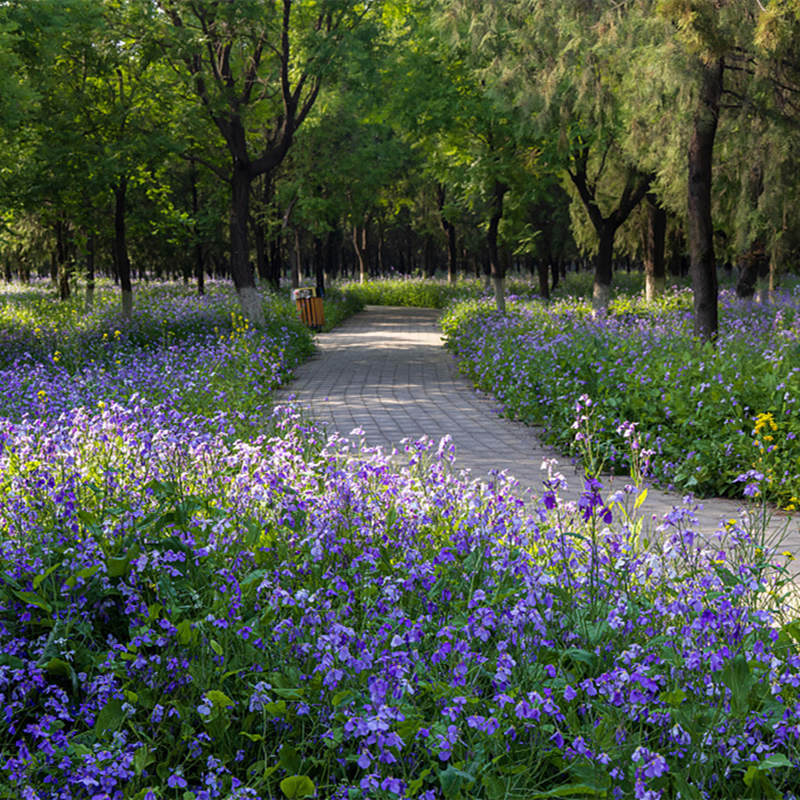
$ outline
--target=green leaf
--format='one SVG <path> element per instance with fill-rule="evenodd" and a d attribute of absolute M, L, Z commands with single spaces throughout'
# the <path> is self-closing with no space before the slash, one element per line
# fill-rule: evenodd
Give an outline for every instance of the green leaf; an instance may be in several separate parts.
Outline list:
<path fill-rule="evenodd" d="M 146 745 L 144 745 L 135 752 L 133 759 L 133 764 L 136 775 L 141 776 L 146 767 L 155 761 L 155 757 Z"/>
<path fill-rule="evenodd" d="M 123 557 L 108 557 L 106 564 L 107 573 L 109 577 L 122 577 L 127 573 L 131 561 L 138 557 L 140 553 L 140 548 L 138 544 L 134 544 Z"/>
<path fill-rule="evenodd" d="M 767 770 L 775 768 L 793 768 L 794 766 L 793 762 L 783 753 L 774 753 L 761 761 L 758 766 L 760 770 Z"/>
<path fill-rule="evenodd" d="M 735 712 L 742 712 L 748 708 L 748 696 L 754 680 L 746 659 L 743 654 L 739 654 L 724 669 L 721 676 L 722 681 L 732 692 L 732 707 Z"/>
<path fill-rule="evenodd" d="M 481 782 L 486 792 L 486 795 L 489 800 L 504 800 L 507 796 L 507 783 L 498 777 L 485 773 L 482 777 Z"/>
<path fill-rule="evenodd" d="M 648 489 L 644 488 L 639 494 L 636 499 L 634 505 L 634 510 L 638 510 L 646 500 L 648 495 Z"/>
<path fill-rule="evenodd" d="M 273 687 L 272 692 L 280 697 L 282 697 L 291 700 L 300 700 L 304 695 L 304 690 L 300 688 L 285 688 Z"/>
<path fill-rule="evenodd" d="M 57 564 L 52 566 L 44 572 L 34 577 L 33 582 L 33 586 L 34 590 L 37 590 L 44 580 L 52 574 L 61 564 Z"/>
<path fill-rule="evenodd" d="M 446 798 L 455 798 L 461 791 L 462 787 L 470 786 L 475 783 L 475 777 L 469 773 L 465 772 L 451 765 L 446 769 L 439 772 L 439 779 L 443 793 Z"/>
<path fill-rule="evenodd" d="M 26 604 L 35 606 L 43 610 L 48 613 L 52 613 L 52 608 L 48 602 L 38 595 L 32 592 L 24 592 L 15 590 L 14 594 Z"/>
<path fill-rule="evenodd" d="M 660 693 L 659 700 L 671 706 L 677 707 L 686 700 L 687 694 L 684 690 L 677 688 L 670 691 Z"/>
<path fill-rule="evenodd" d="M 565 784 L 549 791 L 527 796 L 529 800 L 544 800 L 547 798 L 562 798 L 589 797 L 596 797 L 603 798 L 607 797 L 607 791 L 583 784 Z"/>
<path fill-rule="evenodd" d="M 125 716 L 122 710 L 122 701 L 118 698 L 111 698 L 99 712 L 96 719 L 93 730 L 98 735 L 108 732 L 113 732 L 119 729 L 124 722 Z"/>
<path fill-rule="evenodd" d="M 279 756 L 280 765 L 289 772 L 295 772 L 300 769 L 301 761 L 295 749 L 288 745 L 284 745 L 281 749 Z"/>
<path fill-rule="evenodd" d="M 206 698 L 218 708 L 224 708 L 231 707 L 236 705 L 235 701 L 219 690 L 210 690 L 205 693 Z"/>
<path fill-rule="evenodd" d="M 57 658 L 52 658 L 46 663 L 45 668 L 49 674 L 71 676 L 74 672 L 73 668 L 67 661 Z"/>
<path fill-rule="evenodd" d="M 316 792 L 316 788 L 314 783 L 308 776 L 302 775 L 296 775 L 283 779 L 280 783 L 280 788 L 284 795 L 291 800 L 295 798 L 302 798 L 313 797 Z"/>
<path fill-rule="evenodd" d="M 219 643 L 216 640 L 212 639 L 210 641 L 210 645 L 213 651 L 219 656 L 223 656 L 223 649 Z"/>
<path fill-rule="evenodd" d="M 176 625 L 177 636 L 177 640 L 180 645 L 187 645 L 192 641 L 193 633 L 191 622 L 188 620 L 184 619 Z"/>

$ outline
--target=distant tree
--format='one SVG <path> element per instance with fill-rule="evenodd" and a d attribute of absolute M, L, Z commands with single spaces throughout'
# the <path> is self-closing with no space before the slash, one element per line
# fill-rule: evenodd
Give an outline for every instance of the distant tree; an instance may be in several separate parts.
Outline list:
<path fill-rule="evenodd" d="M 365 6 L 350 0 L 261 0 L 247 3 L 212 0 L 158 0 L 153 4 L 142 2 L 140 25 L 142 35 L 150 34 L 177 75 L 182 78 L 218 131 L 229 157 L 231 274 L 245 315 L 254 322 L 263 323 L 263 311 L 251 264 L 248 228 L 251 183 L 258 175 L 271 175 L 286 157 L 297 131 L 308 116 L 317 99 L 323 82 L 353 39 L 349 35 L 375 5 Z"/>

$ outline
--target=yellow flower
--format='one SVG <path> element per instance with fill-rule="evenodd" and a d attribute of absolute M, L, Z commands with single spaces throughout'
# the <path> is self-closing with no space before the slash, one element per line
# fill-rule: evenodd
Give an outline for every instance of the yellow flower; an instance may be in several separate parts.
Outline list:
<path fill-rule="evenodd" d="M 762 429 L 769 427 L 770 430 L 775 431 L 777 430 L 777 426 L 774 420 L 773 414 L 770 412 L 765 412 L 757 415 L 755 421 L 755 434 L 759 434 Z"/>
<path fill-rule="evenodd" d="M 54 362 L 54 363 L 58 363 L 61 357 L 61 355 L 60 351 L 55 350 L 52 357 Z"/>
<path fill-rule="evenodd" d="M 106 405 L 107 404 L 103 401 L 101 400 L 97 402 L 97 407 L 101 410 L 105 409 Z"/>
<path fill-rule="evenodd" d="M 43 390 L 39 390 L 37 394 L 39 400 L 43 402 L 47 399 L 47 395 L 45 391 Z"/>
<path fill-rule="evenodd" d="M 114 337 L 118 340 L 121 334 L 121 333 L 119 330 L 115 330 L 114 333 Z"/>

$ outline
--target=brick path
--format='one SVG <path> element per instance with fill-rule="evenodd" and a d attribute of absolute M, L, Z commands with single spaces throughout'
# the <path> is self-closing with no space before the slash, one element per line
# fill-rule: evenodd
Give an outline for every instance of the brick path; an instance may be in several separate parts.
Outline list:
<path fill-rule="evenodd" d="M 442 346 L 437 310 L 415 308 L 369 307 L 333 331 L 317 336 L 317 355 L 297 369 L 295 380 L 278 396 L 281 403 L 292 396 L 316 418 L 346 436 L 355 428 L 362 428 L 367 444 L 390 447 L 406 437 L 416 439 L 425 435 L 437 439 L 449 433 L 456 446 L 456 467 L 468 470 L 473 478 L 487 480 L 490 469 L 505 470 L 519 481 L 519 490 L 526 498 L 538 494 L 542 484 L 541 460 L 556 457 L 571 486 L 564 496 L 575 500 L 582 489 L 580 478 L 567 457 L 562 457 L 539 441 L 533 428 L 499 417 L 493 399 L 479 393 L 458 372 L 453 357 Z M 723 521 L 739 516 L 740 503 L 724 499 L 704 500 L 696 512 L 700 531 L 711 535 Z M 650 489 L 643 510 L 654 524 L 681 502 L 680 496 Z M 791 520 L 784 546 L 799 556 L 795 563 L 800 564 L 800 532 L 797 518 Z M 772 522 L 773 529 L 788 522 L 785 517 Z M 620 487 L 626 482 L 618 477 L 615 483 L 608 478 L 609 485 Z"/>

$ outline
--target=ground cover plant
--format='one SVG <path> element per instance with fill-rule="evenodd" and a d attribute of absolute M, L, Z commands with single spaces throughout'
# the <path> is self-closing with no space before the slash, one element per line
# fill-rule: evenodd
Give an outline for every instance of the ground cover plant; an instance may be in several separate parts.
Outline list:
<path fill-rule="evenodd" d="M 786 573 L 782 557 L 765 549 L 759 534 L 733 521 L 716 537 L 700 538 L 690 508 L 675 510 L 657 531 L 646 531 L 637 518 L 634 487 L 607 498 L 591 479 L 577 505 L 560 500 L 563 477 L 547 463 L 539 507 L 526 510 L 501 474 L 485 487 L 454 472 L 451 442 L 407 442 L 403 467 L 395 457 L 317 429 L 291 408 L 275 408 L 246 426 L 230 401 L 216 406 L 121 391 L 62 411 L 50 405 L 0 417 L 0 798 L 34 800 L 229 800 L 283 798 L 546 798 L 550 797 L 723 798 L 800 796 L 800 627 L 782 616 Z M 238 366 L 240 336 L 253 343 L 248 353 L 278 353 L 294 322 L 276 313 L 274 326 L 256 335 L 236 320 L 225 333 Z M 188 301 L 154 324 L 182 332 L 164 340 L 166 350 L 189 348 L 197 333 Z M 84 333 L 72 316 L 65 331 L 52 333 L 62 344 Z M 135 352 L 162 368 L 162 345 Z M 109 356 L 106 388 L 112 392 L 117 359 Z M 190 369 L 175 376 L 192 394 Z M 58 372 L 68 393 L 73 373 Z M 41 309 L 29 324 L 48 317 Z"/>
<path fill-rule="evenodd" d="M 609 504 L 590 481 L 578 507 L 564 506 L 557 497 L 562 478 L 551 472 L 538 514 L 528 518 L 502 479 L 489 491 L 452 475 L 449 444 L 409 443 L 410 467 L 397 471 L 383 454 L 327 437 L 283 408 L 274 412 L 278 435 L 243 442 L 209 435 L 190 419 L 165 418 L 145 405 L 108 405 L 100 415 L 77 409 L 54 426 L 5 422 L 2 427 L 2 537 L 0 547 L 0 690 L 2 705 L 0 798 L 130 798 L 413 797 L 793 797 L 797 791 L 800 669 L 794 622 L 779 628 L 755 598 L 777 603 L 769 561 L 744 561 L 750 543 L 737 527 L 727 535 L 732 552 L 698 546 L 688 510 L 666 520 L 664 547 L 645 547 L 623 494 Z"/>
<path fill-rule="evenodd" d="M 219 408 L 231 408 L 234 427 L 260 424 L 269 410 L 269 395 L 288 377 L 293 367 L 312 352 L 312 335 L 297 319 L 296 309 L 287 296 L 265 295 L 266 323 L 263 329 L 254 329 L 241 314 L 233 292 L 226 284 L 210 281 L 206 295 L 200 298 L 182 284 L 146 284 L 137 290 L 135 315 L 128 321 L 118 313 L 118 293 L 112 286 L 100 286 L 91 309 L 85 310 L 81 296 L 65 303 L 54 301 L 44 285 L 5 286 L 0 294 L 0 417 L 54 419 L 76 407 L 128 402 L 133 397 L 178 411 L 213 416 Z M 359 308 L 357 301 L 335 293 L 325 304 L 326 319 L 330 327 Z"/>
<path fill-rule="evenodd" d="M 446 279 L 425 278 L 413 276 L 371 278 L 363 283 L 352 281 L 342 282 L 337 288 L 346 296 L 356 298 L 362 305 L 377 305 L 444 308 L 449 304 L 458 300 L 488 296 L 494 291 L 486 287 L 486 282 L 475 278 L 460 278 L 453 284 L 448 283 Z M 509 291 L 521 296 L 534 296 L 538 291 L 532 282 L 523 278 L 510 278 L 507 282 Z"/>
<path fill-rule="evenodd" d="M 639 298 L 621 295 L 612 303 L 609 314 L 596 319 L 586 301 L 569 299 L 550 304 L 511 302 L 507 316 L 497 315 L 486 301 L 467 301 L 450 309 L 442 319 L 448 345 L 457 357 L 462 370 L 483 390 L 495 393 L 508 415 L 542 427 L 545 438 L 565 449 L 586 454 L 576 439 L 575 405 L 584 394 L 592 401 L 591 429 L 582 433 L 592 445 L 589 469 L 627 470 L 624 422 L 635 422 L 644 447 L 652 451 L 651 472 L 657 481 L 703 494 L 738 495 L 744 489 L 736 476 L 752 468 L 765 475 L 764 488 L 776 502 L 790 508 L 800 505 L 800 294 L 795 292 L 770 305 L 738 300 L 731 292 L 722 292 L 720 335 L 715 345 L 700 343 L 691 334 L 691 294 L 677 289 L 650 306 Z"/>

